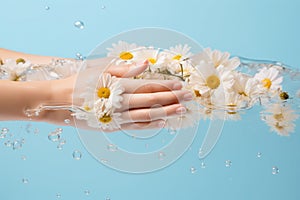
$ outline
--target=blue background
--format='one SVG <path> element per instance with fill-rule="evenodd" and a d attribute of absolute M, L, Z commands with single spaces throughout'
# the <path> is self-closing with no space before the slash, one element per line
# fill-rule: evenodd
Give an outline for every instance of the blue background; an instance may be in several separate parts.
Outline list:
<path fill-rule="evenodd" d="M 29 199 L 57 199 L 56 193 L 61 193 L 61 199 L 109 199 L 113 200 L 162 199 L 243 199 L 247 200 L 260 199 L 283 199 L 296 200 L 300 199 L 299 185 L 300 181 L 300 141 L 299 126 L 291 137 L 281 137 L 269 131 L 267 126 L 258 117 L 259 109 L 255 108 L 244 115 L 242 121 L 226 123 L 221 139 L 212 153 L 204 161 L 207 167 L 202 170 L 197 154 L 205 132 L 200 131 L 189 151 L 173 165 L 163 170 L 154 173 L 139 175 L 128 174 L 115 171 L 102 165 L 86 152 L 74 129 L 70 127 L 64 127 L 63 136 L 68 142 L 62 150 L 58 150 L 55 143 L 48 140 L 47 134 L 58 127 L 41 123 L 31 123 L 33 128 L 39 128 L 39 133 L 35 135 L 31 129 L 27 134 L 26 127 L 29 122 L 1 122 L 0 127 L 9 127 L 15 138 L 26 138 L 22 149 L 14 150 L 4 145 L 8 138 L 0 139 L 0 199 L 6 200 Z M 101 42 L 120 32 L 140 27 L 160 27 L 173 29 L 184 33 L 203 45 L 230 52 L 235 55 L 283 61 L 291 66 L 299 67 L 298 55 L 300 51 L 299 1 L 269 0 L 253 0 L 249 1 L 229 0 L 212 0 L 208 1 L 194 0 L 178 1 L 164 0 L 141 1 L 135 0 L 120 1 L 114 0 L 80 0 L 42 1 L 36 0 L 24 1 L 10 0 L 1 1 L 0 17 L 0 47 L 29 53 L 73 58 L 78 51 L 86 55 Z M 72 153 L 77 148 L 83 155 L 81 160 L 73 160 Z M 85 27 L 82 31 L 72 25 L 77 20 L 84 21 Z M 272 166 L 276 166 L 280 169 L 277 175 L 272 174 Z M 232 160 L 232 167 L 225 167 L 225 160 Z M 196 167 L 196 173 L 190 173 L 190 167 Z M 28 178 L 28 184 L 22 184 L 22 178 Z M 25 161 L 21 159 L 22 154 L 28 157 Z M 200 122 L 200 126 L 206 127 L 206 122 Z M 261 159 L 256 156 L 258 152 L 262 153 Z M 90 194 L 86 195 L 84 190 L 89 190 Z M 49 6 L 51 10 L 46 10 L 44 6 Z"/>

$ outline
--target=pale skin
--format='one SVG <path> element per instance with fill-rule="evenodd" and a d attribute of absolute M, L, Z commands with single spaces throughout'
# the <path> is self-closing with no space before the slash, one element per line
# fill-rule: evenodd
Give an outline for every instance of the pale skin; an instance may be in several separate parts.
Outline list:
<path fill-rule="evenodd" d="M 192 94 L 187 91 L 181 90 L 182 85 L 179 81 L 171 80 L 141 80 L 129 79 L 126 77 L 136 76 L 146 69 L 148 65 L 147 61 L 138 66 L 125 65 L 117 68 L 111 67 L 106 71 L 121 79 L 121 83 L 125 90 L 123 96 L 122 107 L 116 111 L 121 113 L 125 122 L 121 125 L 121 129 L 145 129 L 160 128 L 165 125 L 165 117 L 184 114 L 186 110 L 184 106 L 180 102 L 192 100 Z M 0 120 L 28 120 L 28 116 L 26 116 L 24 111 L 29 108 L 34 108 L 46 102 L 59 103 L 63 102 L 72 106 L 72 96 L 77 75 L 72 76 L 64 79 L 47 81 L 40 81 L 20 82 L 5 80 L 0 80 L 0 89 L 1 93 L 0 104 Z M 10 58 L 14 59 L 23 58 L 31 61 L 31 63 L 45 64 L 49 63 L 55 57 L 34 55 L 12 51 L 0 48 L 0 58 L 3 60 Z M 32 120 L 46 122 L 54 124 L 64 125 L 64 119 L 71 119 L 71 111 L 61 110 L 44 111 L 37 117 L 33 117 Z M 85 122 L 76 120 L 76 126 L 83 128 L 88 128 Z M 71 120 L 70 126 L 75 126 L 74 121 Z M 160 107 L 153 107 L 153 105 L 160 105 Z"/>

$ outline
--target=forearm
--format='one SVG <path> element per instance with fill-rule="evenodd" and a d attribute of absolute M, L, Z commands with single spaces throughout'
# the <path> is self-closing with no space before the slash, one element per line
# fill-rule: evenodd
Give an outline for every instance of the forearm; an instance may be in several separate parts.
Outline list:
<path fill-rule="evenodd" d="M 13 51 L 1 48 L 0 49 L 0 59 L 4 60 L 9 59 L 15 59 L 22 58 L 26 60 L 30 60 L 33 63 L 42 64 L 46 64 L 50 63 L 52 59 L 58 59 L 58 57 L 44 56 L 29 54 Z"/>
<path fill-rule="evenodd" d="M 28 120 L 29 118 L 25 113 L 26 109 L 33 109 L 37 107 L 42 104 L 47 105 L 63 103 L 70 104 L 71 106 L 72 89 L 71 87 L 67 89 L 60 86 L 67 83 L 61 83 L 62 80 L 47 81 L 43 81 L 19 82 L 3 80 L 0 80 L 0 90 L 2 94 L 0 100 L 0 120 Z M 53 122 L 56 120 L 52 113 L 46 111 L 41 113 L 41 115 L 32 119 L 36 121 L 44 121 Z"/>

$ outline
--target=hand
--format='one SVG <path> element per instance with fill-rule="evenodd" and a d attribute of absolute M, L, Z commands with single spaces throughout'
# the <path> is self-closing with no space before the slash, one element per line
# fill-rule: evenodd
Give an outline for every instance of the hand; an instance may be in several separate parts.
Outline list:
<path fill-rule="evenodd" d="M 182 101 L 188 101 L 192 100 L 192 93 L 182 90 L 182 83 L 174 80 L 144 80 L 120 78 L 120 84 L 124 87 L 125 91 L 123 95 L 122 107 L 116 111 L 120 112 L 122 120 L 121 129 L 147 129 L 163 127 L 165 118 L 171 116 L 180 115 L 185 112 L 185 108 L 179 103 Z M 65 79 L 53 81 L 52 84 L 53 102 L 62 102 L 71 105 L 72 101 L 73 86 L 76 80 L 76 75 Z M 64 125 L 64 119 L 70 119 L 71 112 L 67 111 L 63 111 L 47 111 L 41 116 L 45 120 L 52 123 Z M 115 75 L 114 73 L 118 73 L 118 76 L 133 76 L 139 74 L 147 68 L 147 62 L 140 67 L 132 66 L 124 66 L 123 71 L 114 71 L 114 68 L 110 68 L 109 71 Z M 90 129 L 87 125 L 85 121 L 77 120 L 76 124 L 79 128 Z M 75 125 L 72 119 L 70 125 L 75 126 Z"/>

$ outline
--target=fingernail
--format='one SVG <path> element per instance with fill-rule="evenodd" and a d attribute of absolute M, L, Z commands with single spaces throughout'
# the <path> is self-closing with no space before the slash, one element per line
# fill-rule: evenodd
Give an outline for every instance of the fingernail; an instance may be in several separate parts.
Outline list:
<path fill-rule="evenodd" d="M 158 125 L 159 128 L 164 128 L 164 127 L 166 123 L 163 119 L 162 121 L 159 122 Z"/>
<path fill-rule="evenodd" d="M 173 85 L 173 90 L 178 90 L 182 88 L 182 83 L 178 83 L 178 82 Z"/>
<path fill-rule="evenodd" d="M 176 113 L 179 114 L 184 114 L 186 112 L 186 108 L 184 107 L 180 107 L 176 109 Z"/>
<path fill-rule="evenodd" d="M 184 101 L 191 101 L 193 98 L 193 96 L 190 92 L 188 93 L 183 96 Z"/>

